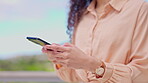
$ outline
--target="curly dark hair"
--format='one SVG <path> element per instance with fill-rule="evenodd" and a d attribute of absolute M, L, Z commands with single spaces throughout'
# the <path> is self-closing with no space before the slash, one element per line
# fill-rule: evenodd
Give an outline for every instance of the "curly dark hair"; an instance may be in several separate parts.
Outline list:
<path fill-rule="evenodd" d="M 91 2 L 93 0 L 70 0 L 70 9 L 68 18 L 67 33 L 71 39 L 71 37 L 74 29 L 76 27 L 81 19 L 82 15 L 84 12 L 85 10 L 86 12 L 86 9 Z"/>

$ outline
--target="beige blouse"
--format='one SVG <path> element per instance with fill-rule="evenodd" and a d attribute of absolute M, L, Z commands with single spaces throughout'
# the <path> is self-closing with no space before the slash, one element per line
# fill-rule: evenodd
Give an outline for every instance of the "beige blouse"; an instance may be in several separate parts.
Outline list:
<path fill-rule="evenodd" d="M 100 14 L 96 13 L 95 8 L 96 1 L 94 0 L 93 1 L 89 6 L 78 26 L 75 30 L 73 38 L 74 40 L 74 44 L 88 55 L 89 55 L 102 60 L 105 63 L 106 67 L 104 76 L 101 78 L 95 78 L 95 77 L 91 72 L 80 69 L 76 69 L 76 70 L 63 67 L 57 70 L 58 76 L 62 79 L 66 81 L 72 82 L 72 81 L 80 83 L 148 83 L 148 3 L 142 0 L 111 0 L 105 7 L 104 12 Z"/>

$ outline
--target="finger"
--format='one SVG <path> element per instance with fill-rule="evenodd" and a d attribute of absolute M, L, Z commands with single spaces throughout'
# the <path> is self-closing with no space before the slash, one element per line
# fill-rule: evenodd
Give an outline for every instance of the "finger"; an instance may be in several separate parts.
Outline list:
<path fill-rule="evenodd" d="M 53 56 L 54 57 L 58 59 L 68 59 L 69 57 L 68 58 L 68 53 L 66 52 L 62 52 L 64 53 L 58 53 Z"/>
<path fill-rule="evenodd" d="M 55 55 L 54 51 L 47 51 L 45 47 L 45 45 L 42 49 L 42 52 L 45 53 L 48 58 L 48 60 L 52 61 L 55 60 L 54 54 Z"/>
<path fill-rule="evenodd" d="M 53 43 L 52 46 L 62 46 L 59 44 Z M 59 51 L 56 49 L 53 50 L 56 52 L 62 52 L 60 51 Z"/>
<path fill-rule="evenodd" d="M 47 53 L 52 52 L 48 50 L 44 47 L 43 46 L 42 51 L 43 53 Z"/>
<path fill-rule="evenodd" d="M 64 43 L 63 46 L 70 47 L 74 46 L 73 45 L 69 43 Z"/>
<path fill-rule="evenodd" d="M 70 47 L 58 46 L 51 46 L 53 45 L 49 46 L 48 45 L 48 49 L 52 49 L 60 52 L 69 51 L 70 49 Z"/>
<path fill-rule="evenodd" d="M 57 53 L 51 52 L 53 53 L 46 53 L 46 54 L 48 58 L 48 60 L 53 61 L 54 60 L 58 60 L 67 59 L 66 55 L 65 57 L 65 52 L 64 54 L 62 53 Z"/>
<path fill-rule="evenodd" d="M 46 51 L 55 51 L 52 49 L 47 48 L 51 45 L 47 45 L 43 46 Z"/>
<path fill-rule="evenodd" d="M 55 60 L 51 62 L 55 63 L 53 64 L 57 64 L 57 61 Z"/>
<path fill-rule="evenodd" d="M 44 49 L 43 47 L 43 52 L 46 53 L 47 56 L 52 59 L 57 58 L 62 58 L 66 53 L 59 52 L 51 51 L 44 50 Z"/>
<path fill-rule="evenodd" d="M 55 61 L 51 61 L 55 64 L 59 64 L 65 66 L 66 66 L 66 63 L 64 61 L 60 61 L 54 60 Z"/>
<path fill-rule="evenodd" d="M 44 46 L 42 49 L 42 53 L 46 53 Z"/>
<path fill-rule="evenodd" d="M 60 44 L 53 43 L 52 46 L 60 46 Z M 55 49 L 53 50 L 57 52 L 57 50 Z"/>
<path fill-rule="evenodd" d="M 51 61 L 56 64 L 66 65 L 65 60 L 67 59 L 57 58 L 56 59 Z"/>
<path fill-rule="evenodd" d="M 47 45 L 46 44 L 45 49 L 48 49 L 50 51 L 61 52 L 66 51 L 70 48 L 65 48 L 65 47 L 58 44 L 53 43 L 52 45 Z"/>
<path fill-rule="evenodd" d="M 54 61 L 58 61 L 65 60 L 65 58 L 61 57 L 53 57 L 49 56 L 48 59 L 48 60 L 53 62 Z"/>
<path fill-rule="evenodd" d="M 54 60 L 55 62 L 56 58 L 50 57 L 48 57 L 48 60 L 53 62 Z"/>
<path fill-rule="evenodd" d="M 51 44 L 54 45 L 60 46 L 60 44 L 54 43 Z"/>

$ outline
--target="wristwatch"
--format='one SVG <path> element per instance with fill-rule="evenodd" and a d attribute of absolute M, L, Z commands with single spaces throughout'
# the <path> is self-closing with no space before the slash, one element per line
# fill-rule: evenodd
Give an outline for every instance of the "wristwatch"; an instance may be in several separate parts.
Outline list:
<path fill-rule="evenodd" d="M 104 77 L 103 76 L 103 75 L 105 71 L 106 70 L 102 67 L 100 67 L 95 70 L 96 78 Z"/>
<path fill-rule="evenodd" d="M 102 78 L 105 72 L 105 65 L 102 61 L 102 65 L 101 63 L 100 67 L 96 68 L 95 70 L 95 74 L 96 78 Z"/>

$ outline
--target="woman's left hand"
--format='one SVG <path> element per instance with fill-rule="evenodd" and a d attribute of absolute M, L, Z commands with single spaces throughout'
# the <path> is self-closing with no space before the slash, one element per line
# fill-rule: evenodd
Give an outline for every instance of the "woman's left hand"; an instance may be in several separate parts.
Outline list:
<path fill-rule="evenodd" d="M 76 69 L 83 69 L 87 70 L 92 71 L 102 64 L 102 62 L 95 59 L 94 57 L 87 55 L 75 46 L 71 44 L 67 43 L 65 43 L 65 44 L 61 46 L 57 45 L 52 46 L 52 45 L 47 48 L 50 49 L 55 50 L 58 52 L 53 56 L 57 57 L 61 57 L 62 58 L 57 58 L 55 62 L 57 63 L 55 64 L 60 64 L 64 66 Z"/>

